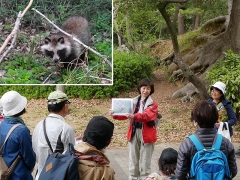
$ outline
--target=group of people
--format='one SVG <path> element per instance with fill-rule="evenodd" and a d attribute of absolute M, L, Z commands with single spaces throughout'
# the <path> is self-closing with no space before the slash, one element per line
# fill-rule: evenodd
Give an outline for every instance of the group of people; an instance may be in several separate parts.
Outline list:
<path fill-rule="evenodd" d="M 50 93 L 47 100 L 47 104 L 49 115 L 43 120 L 38 123 L 35 128 L 32 137 L 30 131 L 21 117 L 26 111 L 27 99 L 15 91 L 9 91 L 4 94 L 1 99 L 1 104 L 4 118 L 0 125 L 0 146 L 2 147 L 8 132 L 13 125 L 20 124 L 11 134 L 3 147 L 2 156 L 8 167 L 12 164 L 19 154 L 20 155 L 20 159 L 9 177 L 9 180 L 33 180 L 33 177 L 38 180 L 48 156 L 54 152 L 63 153 L 67 150 L 69 143 L 75 144 L 75 135 L 74 130 L 70 125 L 65 122 L 64 117 L 68 114 L 68 110 L 70 102 L 66 94 L 60 91 L 55 91 Z M 79 160 L 78 170 L 81 180 L 98 179 L 103 179 L 114 180 L 114 170 L 109 165 L 110 161 L 104 153 L 104 149 L 110 144 L 113 135 L 114 125 L 110 120 L 103 116 L 94 116 L 89 122 L 82 137 L 82 142 L 74 145 L 75 153 Z M 37 172 L 33 174 L 34 167 Z M 46 135 L 49 138 L 47 143 Z"/>
<path fill-rule="evenodd" d="M 154 143 L 156 142 L 157 138 L 156 124 L 158 116 L 158 106 L 157 102 L 153 100 L 151 96 L 154 92 L 154 85 L 149 79 L 145 78 L 140 81 L 137 88 L 139 95 L 133 99 L 134 109 L 133 114 L 119 115 L 115 115 L 111 109 L 109 113 L 115 120 L 129 120 L 129 124 L 127 136 L 129 152 L 129 180 L 160 179 L 171 179 L 186 180 L 190 175 L 190 168 L 193 157 L 198 151 L 192 142 L 188 137 L 183 141 L 177 153 L 172 149 L 166 149 L 163 153 L 163 158 L 166 151 L 169 151 L 170 156 L 165 161 L 161 161 L 161 156 L 158 163 L 159 165 L 159 172 L 151 174 L 151 160 L 154 148 Z M 210 149 L 215 142 L 217 131 L 221 123 L 227 123 L 231 137 L 233 134 L 232 126 L 236 124 L 237 119 L 230 101 L 225 99 L 226 85 L 221 82 L 217 82 L 210 87 L 211 97 L 207 100 L 198 101 L 192 111 L 191 118 L 197 128 L 198 128 L 195 134 L 205 148 Z M 237 168 L 234 148 L 231 142 L 227 138 L 223 137 L 220 148 L 227 158 L 230 169 L 230 173 L 231 178 L 235 177 L 237 173 Z"/>
<path fill-rule="evenodd" d="M 103 116 L 94 116 L 89 122 L 84 132 L 81 143 L 75 144 L 75 134 L 73 128 L 65 122 L 64 117 L 68 114 L 68 110 L 70 102 L 66 94 L 60 91 L 55 91 L 49 94 L 47 104 L 49 115 L 37 124 L 32 135 L 21 117 L 26 111 L 27 99 L 15 91 L 9 91 L 2 96 L 1 101 L 4 119 L 0 125 L 0 146 L 2 146 L 8 132 L 13 125 L 18 124 L 22 124 L 12 132 L 3 148 L 2 156 L 9 167 L 19 154 L 21 158 L 15 167 L 9 178 L 11 180 L 32 180 L 33 176 L 38 180 L 43 168 L 48 155 L 54 152 L 65 153 L 69 143 L 74 144 L 75 153 L 78 157 L 79 161 L 78 169 L 81 180 L 99 180 L 103 179 L 114 180 L 114 170 L 109 166 L 110 162 L 103 150 L 111 143 L 114 129 L 114 125 L 110 120 Z M 151 173 L 151 161 L 155 143 L 157 139 L 157 126 L 159 115 L 157 102 L 153 100 L 151 96 L 154 92 L 154 85 L 149 79 L 145 78 L 138 83 L 137 88 L 139 95 L 133 99 L 134 111 L 125 115 L 114 115 L 113 109 L 108 112 L 114 120 L 129 120 L 129 125 L 127 135 L 129 154 L 129 180 L 172 179 L 186 180 L 189 176 L 190 168 L 193 157 L 198 151 L 188 136 L 181 144 L 178 152 L 170 147 L 163 150 L 158 161 L 159 172 Z M 203 100 L 196 103 L 191 114 L 191 120 L 197 128 L 195 134 L 205 148 L 211 148 L 215 141 L 220 122 L 228 123 L 230 136 L 233 135 L 232 125 L 236 124 L 236 117 L 232 108 L 230 101 L 226 100 L 224 96 L 226 89 L 225 83 L 218 82 L 211 86 L 211 98 L 207 100 Z M 231 142 L 227 138 L 223 137 L 221 144 L 220 149 L 226 156 L 230 169 L 231 178 L 235 177 L 237 173 L 237 168 L 234 148 Z M 31 175 L 35 166 L 36 174 Z"/>

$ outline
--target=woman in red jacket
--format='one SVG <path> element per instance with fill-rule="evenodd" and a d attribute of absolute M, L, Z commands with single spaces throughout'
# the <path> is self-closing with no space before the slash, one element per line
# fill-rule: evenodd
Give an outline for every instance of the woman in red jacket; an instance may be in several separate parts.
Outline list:
<path fill-rule="evenodd" d="M 129 119 L 129 124 L 127 136 L 129 151 L 129 180 L 136 180 L 134 179 L 142 180 L 146 179 L 147 175 L 151 174 L 151 160 L 157 133 L 156 130 L 156 124 L 155 120 L 157 119 L 158 113 L 158 106 L 157 102 L 152 99 L 150 95 L 154 93 L 154 85 L 149 79 L 145 78 L 140 81 L 137 88 L 139 95 L 133 99 L 134 110 L 134 114 L 128 114 L 125 116 L 113 115 L 114 111 L 110 110 L 110 114 L 114 119 L 121 120 L 125 120 Z"/>

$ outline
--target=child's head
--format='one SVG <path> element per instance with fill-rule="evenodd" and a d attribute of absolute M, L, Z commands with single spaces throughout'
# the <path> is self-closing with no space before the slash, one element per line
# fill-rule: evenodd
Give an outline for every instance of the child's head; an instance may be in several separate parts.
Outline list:
<path fill-rule="evenodd" d="M 140 95 L 141 93 L 141 87 L 145 86 L 149 86 L 151 90 L 150 89 L 150 94 L 149 95 L 153 94 L 154 92 L 154 84 L 147 78 L 143 78 L 145 79 L 142 79 L 139 83 L 137 87 L 137 89 Z"/>
<path fill-rule="evenodd" d="M 178 154 L 177 151 L 172 148 L 167 148 L 163 150 L 160 157 L 158 162 L 159 168 L 159 170 L 165 174 L 165 175 L 170 176 L 176 173 L 174 173 L 174 172 L 176 168 L 177 158 Z"/>

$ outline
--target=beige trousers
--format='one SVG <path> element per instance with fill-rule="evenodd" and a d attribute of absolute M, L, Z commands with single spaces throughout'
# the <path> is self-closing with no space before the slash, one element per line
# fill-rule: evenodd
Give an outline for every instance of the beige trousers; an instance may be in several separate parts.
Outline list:
<path fill-rule="evenodd" d="M 130 142 L 128 143 L 129 153 L 129 180 L 145 180 L 148 175 L 151 174 L 151 160 L 154 148 L 154 143 L 150 143 L 146 144 L 143 143 L 142 133 L 142 129 L 137 128 L 135 134 L 132 138 Z"/>

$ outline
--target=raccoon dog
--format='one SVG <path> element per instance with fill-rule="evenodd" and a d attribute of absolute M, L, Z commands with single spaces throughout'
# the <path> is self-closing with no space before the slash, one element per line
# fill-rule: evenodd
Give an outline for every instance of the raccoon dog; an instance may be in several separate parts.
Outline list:
<path fill-rule="evenodd" d="M 45 55 L 51 58 L 52 58 L 55 63 L 62 62 L 67 62 L 65 63 L 64 64 L 65 69 L 71 61 L 79 57 L 79 56 L 85 48 L 80 44 L 75 41 L 70 37 L 66 35 L 59 31 L 59 32 L 51 34 L 47 37 L 45 39 L 45 44 L 41 46 L 41 50 L 45 53 Z M 90 32 L 89 29 L 88 22 L 85 18 L 78 16 L 74 16 L 69 18 L 62 24 L 61 29 L 72 35 L 88 46 L 90 46 L 91 42 Z M 83 54 L 80 58 L 83 60 L 85 54 Z"/>

